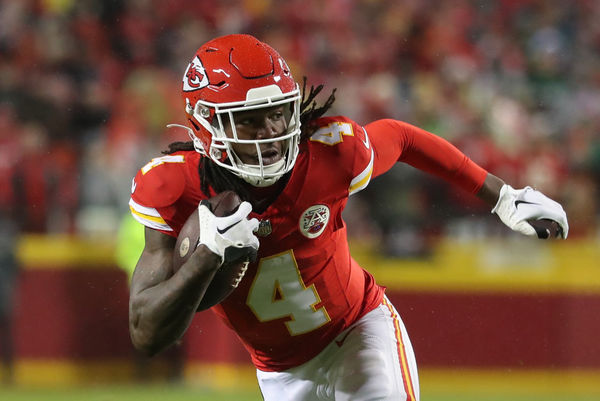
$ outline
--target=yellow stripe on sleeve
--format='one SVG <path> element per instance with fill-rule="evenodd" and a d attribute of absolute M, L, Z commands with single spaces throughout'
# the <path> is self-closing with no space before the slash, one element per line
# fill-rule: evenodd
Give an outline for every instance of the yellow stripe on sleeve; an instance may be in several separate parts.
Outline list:
<path fill-rule="evenodd" d="M 165 231 L 173 231 L 173 230 L 160 215 L 156 209 L 152 208 L 145 207 L 137 203 L 131 198 L 129 204 L 131 213 L 135 219 L 144 225 L 154 229 Z"/>
<path fill-rule="evenodd" d="M 372 176 L 373 169 L 374 155 L 373 149 L 371 147 L 371 155 L 369 163 L 365 169 L 357 176 L 351 181 L 349 189 L 349 195 L 354 194 L 367 187 L 369 183 Z"/>
<path fill-rule="evenodd" d="M 166 224 L 166 223 L 163 218 L 159 217 L 156 217 L 144 214 L 137 211 L 132 207 L 130 205 L 130 209 L 133 214 L 139 218 L 160 224 Z"/>

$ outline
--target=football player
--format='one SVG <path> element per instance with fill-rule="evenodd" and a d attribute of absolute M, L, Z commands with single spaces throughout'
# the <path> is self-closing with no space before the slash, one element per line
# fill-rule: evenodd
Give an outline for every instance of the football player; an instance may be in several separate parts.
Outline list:
<path fill-rule="evenodd" d="M 184 334 L 214 274 L 226 261 L 226 248 L 245 248 L 258 253 L 236 290 L 212 310 L 239 336 L 256 366 L 259 385 L 265 400 L 419 400 L 419 389 L 415 356 L 402 320 L 372 276 L 351 258 L 342 213 L 349 196 L 361 190 L 399 161 L 438 176 L 484 200 L 508 227 L 526 235 L 547 237 L 550 231 L 538 230 L 530 222 L 543 218 L 556 222 L 560 238 L 568 237 L 568 222 L 562 206 L 532 188 L 515 189 L 477 165 L 447 141 L 407 123 L 389 119 L 375 121 L 363 126 L 346 117 L 323 117 L 335 99 L 333 92 L 322 106 L 313 101 L 322 86 L 301 91 L 284 59 L 271 47 L 248 35 L 230 35 L 211 40 L 198 49 L 183 75 L 182 93 L 191 141 L 171 144 L 166 155 L 151 160 L 134 178 L 130 207 L 135 218 L 145 225 L 145 247 L 132 278 L 130 305 L 130 331 L 134 346 L 153 355 L 177 341 Z M 176 238 L 187 217 L 198 207 L 201 222 L 200 241 L 191 258 L 174 274 L 171 262 Z M 217 218 L 202 201 L 226 190 L 234 190 L 244 201 L 233 215 Z"/>

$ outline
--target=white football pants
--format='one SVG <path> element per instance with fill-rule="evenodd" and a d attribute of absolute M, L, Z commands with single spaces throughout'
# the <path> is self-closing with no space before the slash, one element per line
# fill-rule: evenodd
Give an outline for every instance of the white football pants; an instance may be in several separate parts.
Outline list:
<path fill-rule="evenodd" d="M 404 325 L 393 305 L 385 298 L 381 305 L 364 316 L 343 332 L 317 356 L 303 365 L 281 372 L 268 372 L 257 370 L 257 377 L 264 401 L 314 401 L 318 400 L 353 401 L 389 400 L 400 401 L 419 401 L 419 389 L 417 369 L 414 353 Z"/>

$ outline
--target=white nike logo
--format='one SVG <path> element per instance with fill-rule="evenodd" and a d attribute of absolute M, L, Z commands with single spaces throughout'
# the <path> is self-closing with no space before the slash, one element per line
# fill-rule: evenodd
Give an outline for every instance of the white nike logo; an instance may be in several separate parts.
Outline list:
<path fill-rule="evenodd" d="M 362 128 L 365 135 L 365 139 L 363 140 L 361 140 L 364 145 L 368 150 L 370 147 L 369 139 L 365 128 L 363 126 Z"/>

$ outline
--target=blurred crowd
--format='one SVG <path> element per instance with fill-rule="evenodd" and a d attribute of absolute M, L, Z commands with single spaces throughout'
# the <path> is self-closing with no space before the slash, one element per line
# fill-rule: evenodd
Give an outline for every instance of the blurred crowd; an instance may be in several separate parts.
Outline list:
<path fill-rule="evenodd" d="M 122 216 L 127 213 L 131 179 L 141 166 L 173 140 L 187 140 L 181 129 L 166 130 L 166 123 L 183 123 L 184 117 L 179 91 L 181 75 L 197 47 L 214 36 L 238 32 L 251 33 L 275 47 L 285 58 L 299 81 L 306 75 L 311 84 L 326 83 L 326 89 L 338 88 L 334 111 L 362 123 L 385 117 L 397 118 L 422 127 L 453 142 L 480 165 L 516 186 L 532 185 L 564 204 L 570 219 L 572 237 L 599 236 L 598 220 L 600 161 L 600 2 L 593 0 L 563 1 L 555 0 L 285 0 L 161 0 L 0 0 L 0 211 L 17 220 L 22 231 L 44 233 L 115 233 Z M 480 202 L 412 169 L 396 167 L 352 200 L 346 213 L 353 235 L 384 239 L 388 253 L 400 255 L 426 251 L 430 238 L 446 235 L 468 236 L 497 235 L 499 223 L 489 224 L 489 212 Z"/>

